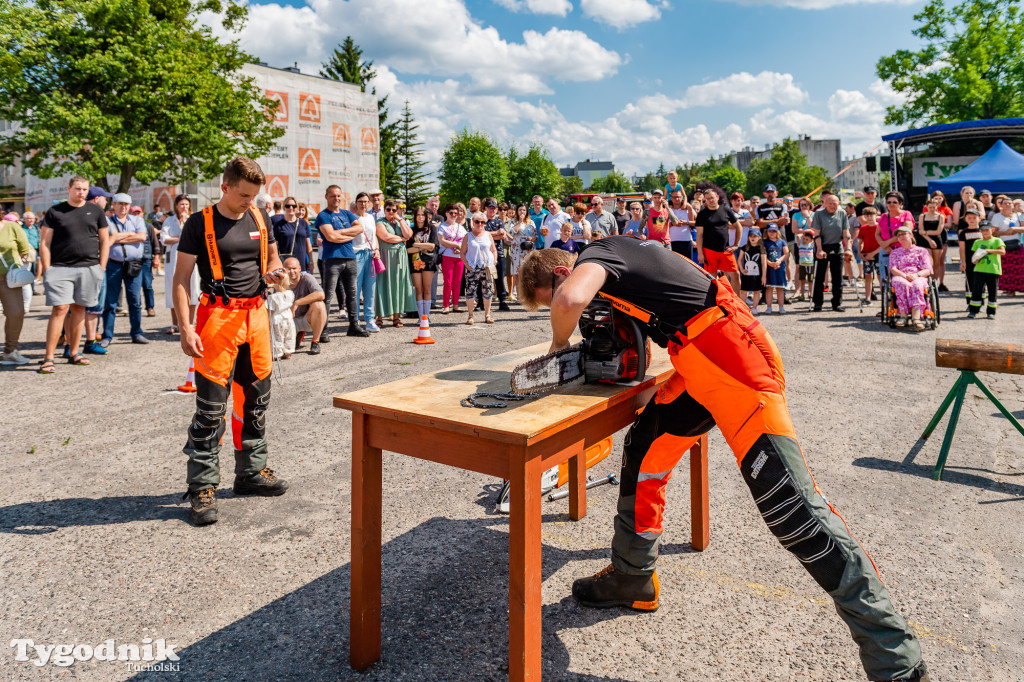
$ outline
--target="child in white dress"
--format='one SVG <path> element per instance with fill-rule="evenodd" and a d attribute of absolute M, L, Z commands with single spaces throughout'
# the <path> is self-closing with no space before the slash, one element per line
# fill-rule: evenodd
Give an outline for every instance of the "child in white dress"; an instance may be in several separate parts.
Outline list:
<path fill-rule="evenodd" d="M 292 309 L 294 302 L 294 292 L 292 291 L 290 278 L 286 274 L 281 281 L 274 285 L 274 292 L 268 296 L 268 308 L 271 312 L 272 340 L 272 354 L 275 359 L 288 359 L 295 350 L 296 329 L 293 316 Z"/>

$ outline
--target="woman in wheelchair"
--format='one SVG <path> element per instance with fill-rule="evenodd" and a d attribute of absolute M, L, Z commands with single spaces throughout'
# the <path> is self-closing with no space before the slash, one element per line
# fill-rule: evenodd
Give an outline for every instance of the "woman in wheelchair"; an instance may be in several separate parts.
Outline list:
<path fill-rule="evenodd" d="M 898 244 L 889 255 L 890 276 L 897 306 L 901 319 L 897 320 L 896 325 L 902 327 L 906 326 L 908 316 L 917 331 L 925 329 L 922 319 L 923 312 L 928 309 L 927 289 L 929 277 L 932 273 L 932 263 L 928 250 L 915 245 L 912 227 L 902 225 L 896 229 Z"/>

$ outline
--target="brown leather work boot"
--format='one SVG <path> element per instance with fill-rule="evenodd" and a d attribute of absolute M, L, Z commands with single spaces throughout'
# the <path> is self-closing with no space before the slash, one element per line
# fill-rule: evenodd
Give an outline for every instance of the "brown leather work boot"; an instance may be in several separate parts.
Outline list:
<path fill-rule="evenodd" d="M 593 576 L 576 580 L 573 584 L 572 595 L 581 605 L 596 608 L 606 608 L 619 606 L 641 611 L 655 611 L 659 606 L 659 584 L 656 571 L 649 575 L 632 575 L 619 571 L 612 564 Z"/>

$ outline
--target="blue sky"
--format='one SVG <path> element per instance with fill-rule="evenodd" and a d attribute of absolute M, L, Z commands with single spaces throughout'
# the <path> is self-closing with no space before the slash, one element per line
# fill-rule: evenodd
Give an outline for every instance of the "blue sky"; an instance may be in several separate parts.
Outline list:
<path fill-rule="evenodd" d="M 841 138 L 844 157 L 862 154 L 880 142 L 884 107 L 901 99 L 874 75 L 878 57 L 915 44 L 913 15 L 924 1 L 888 0 L 709 0 L 700 3 L 665 0 L 292 0 L 275 3 L 251 1 L 249 22 L 238 37 L 243 47 L 275 67 L 297 63 L 304 73 L 315 73 L 326 55 L 349 34 L 378 68 L 377 90 L 391 94 L 392 110 L 408 98 L 433 165 L 452 134 L 464 126 L 487 130 L 501 146 L 542 142 L 560 166 L 586 158 L 609 160 L 628 173 L 704 159 L 749 145 L 756 148 L 798 134 Z"/>

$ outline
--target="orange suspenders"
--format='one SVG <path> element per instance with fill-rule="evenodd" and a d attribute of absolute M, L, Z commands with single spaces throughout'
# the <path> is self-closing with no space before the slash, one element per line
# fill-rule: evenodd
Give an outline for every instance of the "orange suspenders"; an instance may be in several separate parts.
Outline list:
<path fill-rule="evenodd" d="M 219 296 L 224 304 L 228 304 L 229 300 L 224 287 L 222 262 L 219 255 L 213 221 L 213 205 L 203 209 L 204 229 L 204 240 L 211 268 L 213 280 L 211 284 L 213 291 L 213 298 Z M 266 273 L 268 258 L 268 232 L 260 210 L 254 207 L 250 207 L 250 211 L 258 227 L 260 236 L 260 270 L 261 276 Z"/>

